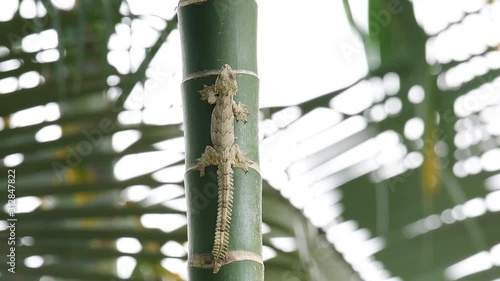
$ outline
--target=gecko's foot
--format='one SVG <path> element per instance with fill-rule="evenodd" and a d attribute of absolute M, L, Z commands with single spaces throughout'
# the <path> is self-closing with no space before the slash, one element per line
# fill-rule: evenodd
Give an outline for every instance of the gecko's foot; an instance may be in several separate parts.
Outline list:
<path fill-rule="evenodd" d="M 242 156 L 241 154 L 236 156 L 236 162 L 235 166 L 240 168 L 246 172 L 244 173 L 248 173 L 251 163 L 252 165 L 252 161 L 250 161 L 246 155 L 246 153 L 245 152 Z"/>
<path fill-rule="evenodd" d="M 218 163 L 217 153 L 215 149 L 211 146 L 207 146 L 204 153 L 202 153 L 201 157 L 198 158 L 194 161 L 196 162 L 193 168 L 191 169 L 200 171 L 200 176 L 204 176 L 205 174 L 205 168 L 212 165 L 216 166 Z"/>
<path fill-rule="evenodd" d="M 206 166 L 208 166 L 209 165 L 204 165 L 204 163 L 198 159 L 196 160 L 196 164 L 193 168 L 193 170 L 196 170 L 200 172 L 200 177 L 204 176 L 205 174 L 205 170 Z"/>
<path fill-rule="evenodd" d="M 235 108 L 234 113 L 236 117 L 237 121 L 246 122 L 249 114 L 249 112 L 246 105 L 240 103 L 239 102 Z"/>
<path fill-rule="evenodd" d="M 204 85 L 204 89 L 199 91 L 202 100 L 207 100 L 209 104 L 215 104 L 217 99 L 217 94 L 215 85 L 211 85 L 211 86 Z"/>
<path fill-rule="evenodd" d="M 242 169 L 246 172 L 248 172 L 251 164 L 252 164 L 252 161 L 248 158 L 247 153 L 243 152 L 239 147 L 237 144 L 233 144 L 231 151 L 233 161 L 232 166 L 237 167 Z"/>
<path fill-rule="evenodd" d="M 201 157 L 197 159 L 196 158 L 196 162 L 193 168 L 193 170 L 199 171 L 200 173 L 200 177 L 204 176 L 205 174 L 205 168 L 211 165 L 209 164 L 211 163 L 207 163 L 207 157 L 204 156 L 207 154 L 202 154 L 202 157 Z"/>
<path fill-rule="evenodd" d="M 250 166 L 251 162 L 245 161 L 243 165 L 241 165 L 241 168 L 245 171 L 243 172 L 248 173 Z"/>

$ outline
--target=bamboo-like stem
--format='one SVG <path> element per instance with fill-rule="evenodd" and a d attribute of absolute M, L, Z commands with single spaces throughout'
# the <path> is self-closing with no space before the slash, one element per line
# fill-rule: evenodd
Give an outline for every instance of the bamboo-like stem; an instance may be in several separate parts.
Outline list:
<path fill-rule="evenodd" d="M 213 106 L 200 99 L 199 91 L 203 89 L 203 85 L 213 85 L 222 65 L 229 64 L 237 75 L 238 90 L 234 101 L 246 104 L 250 113 L 246 123 L 235 122 L 234 129 L 237 143 L 250 159 L 258 163 L 258 89 L 259 81 L 257 75 L 256 50 L 257 6 L 254 0 L 228 1 L 204 1 L 180 0 L 178 10 L 178 15 L 183 57 L 184 81 L 182 85 L 186 147 L 186 168 L 191 167 L 204 151 L 206 146 L 211 145 L 210 123 Z M 212 166 L 207 168 L 205 176 L 201 177 L 198 171 L 188 170 L 185 175 L 185 184 L 188 208 L 189 280 L 248 280 L 263 281 L 264 267 L 259 259 L 262 245 L 261 224 L 262 187 L 260 174 L 253 168 L 247 173 L 238 168 L 234 168 L 234 198 L 230 231 L 229 251 L 226 260 L 231 262 L 224 265 L 215 275 L 210 264 L 215 231 L 217 204 L 217 184 L 216 167 Z"/>

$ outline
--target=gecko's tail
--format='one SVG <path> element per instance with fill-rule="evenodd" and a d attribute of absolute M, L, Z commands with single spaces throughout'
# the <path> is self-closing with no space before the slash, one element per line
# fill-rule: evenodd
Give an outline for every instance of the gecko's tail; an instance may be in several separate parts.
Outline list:
<path fill-rule="evenodd" d="M 221 264 L 217 264 L 217 262 L 214 266 L 213 273 L 215 274 L 216 272 L 217 274 L 220 269 L 222 265 Z"/>
<path fill-rule="evenodd" d="M 217 173 L 218 181 L 218 200 L 217 217 L 214 242 L 214 247 L 212 253 L 214 260 L 214 267 L 213 272 L 217 273 L 223 265 L 228 251 L 229 243 L 229 236 L 232 212 L 234 187 L 233 178 L 233 172 L 232 167 L 227 163 L 219 165 Z"/>

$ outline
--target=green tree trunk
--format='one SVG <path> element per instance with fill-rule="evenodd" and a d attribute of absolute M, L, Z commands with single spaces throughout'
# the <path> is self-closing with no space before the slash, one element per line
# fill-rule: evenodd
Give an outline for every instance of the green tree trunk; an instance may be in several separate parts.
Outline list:
<path fill-rule="evenodd" d="M 233 167 L 234 175 L 234 196 L 229 241 L 229 250 L 225 263 L 217 273 L 213 273 L 213 261 L 212 252 L 216 223 L 218 196 L 217 166 L 207 167 L 205 176 L 201 176 L 199 171 L 189 170 L 205 150 L 206 146 L 213 146 L 211 139 L 211 119 L 214 106 L 201 99 L 199 91 L 206 85 L 213 85 L 224 63 L 230 65 L 237 75 L 238 91 L 234 98 L 237 103 L 241 102 L 248 107 L 249 115 L 246 123 L 238 122 L 234 123 L 235 142 L 248 156 L 252 161 L 258 162 L 258 86 L 256 54 L 257 4 L 252 0 L 221 0 L 217 1 L 195 0 L 180 0 L 178 9 L 179 25 L 182 46 L 184 78 L 182 85 L 186 147 L 186 167 L 185 182 L 188 207 L 189 281 L 204 280 L 263 280 L 264 270 L 261 255 L 262 242 L 261 225 L 262 186 L 259 172 L 252 168 L 246 173 L 240 168 Z M 227 262 L 233 258 L 237 261 Z"/>

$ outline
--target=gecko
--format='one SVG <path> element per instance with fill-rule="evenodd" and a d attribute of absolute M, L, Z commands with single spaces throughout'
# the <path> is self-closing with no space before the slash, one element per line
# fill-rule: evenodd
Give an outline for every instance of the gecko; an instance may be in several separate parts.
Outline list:
<path fill-rule="evenodd" d="M 222 67 L 214 85 L 204 85 L 202 90 L 199 91 L 202 100 L 206 100 L 210 104 L 215 104 L 211 117 L 211 124 L 210 133 L 213 146 L 207 146 L 201 156 L 197 159 L 193 169 L 200 171 L 200 176 L 205 176 L 205 168 L 211 165 L 217 166 L 218 196 L 217 207 L 217 215 L 213 250 L 212 251 L 214 265 L 213 270 L 214 274 L 218 272 L 224 263 L 228 250 L 229 242 L 234 190 L 233 167 L 237 167 L 243 169 L 246 173 L 253 162 L 248 158 L 246 153 L 241 150 L 235 142 L 234 123 L 234 118 L 238 121 L 246 123 L 249 112 L 245 104 L 234 102 L 234 97 L 238 90 L 236 78 L 236 74 L 228 64 L 224 64 Z"/>

